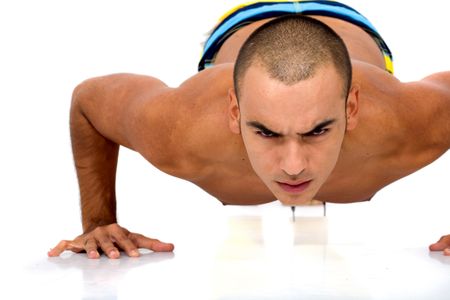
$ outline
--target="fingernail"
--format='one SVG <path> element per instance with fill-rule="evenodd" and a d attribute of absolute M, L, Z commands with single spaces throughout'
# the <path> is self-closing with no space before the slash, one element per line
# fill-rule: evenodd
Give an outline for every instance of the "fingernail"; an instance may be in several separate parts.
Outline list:
<path fill-rule="evenodd" d="M 135 257 L 139 256 L 139 252 L 137 250 L 133 250 L 131 251 L 130 252 L 130 256 Z"/>
<path fill-rule="evenodd" d="M 109 252 L 109 256 L 111 257 L 115 257 L 119 256 L 119 254 L 116 250 L 112 250 Z"/>
<path fill-rule="evenodd" d="M 450 248 L 446 248 L 445 250 L 444 248 L 444 255 L 449 256 L 450 256 Z"/>

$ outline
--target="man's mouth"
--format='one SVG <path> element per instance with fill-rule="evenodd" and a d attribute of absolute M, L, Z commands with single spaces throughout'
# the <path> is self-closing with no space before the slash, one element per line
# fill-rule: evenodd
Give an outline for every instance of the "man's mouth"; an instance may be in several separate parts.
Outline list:
<path fill-rule="evenodd" d="M 307 180 L 309 181 L 297 182 L 278 182 L 277 180 L 277 184 L 286 192 L 291 193 L 300 193 L 307 189 L 309 186 L 312 180 Z"/>

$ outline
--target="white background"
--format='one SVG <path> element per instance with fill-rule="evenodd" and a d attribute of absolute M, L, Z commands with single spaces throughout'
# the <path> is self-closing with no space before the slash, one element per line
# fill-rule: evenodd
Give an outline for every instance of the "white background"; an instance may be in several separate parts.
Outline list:
<path fill-rule="evenodd" d="M 25 1 L 18 0 L 0 2 L 0 219 L 1 253 L 3 257 L 45 256 L 47 250 L 60 240 L 72 238 L 81 233 L 77 183 L 72 161 L 68 122 L 71 92 L 78 83 L 87 78 L 111 73 L 126 72 L 153 75 L 174 86 L 195 73 L 204 35 L 215 23 L 218 17 L 239 1 L 184 0 L 160 1 L 97 1 L 93 0 L 61 1 Z M 181 232 L 187 236 L 200 234 L 192 230 L 214 228 L 214 219 L 223 209 L 220 203 L 192 184 L 173 178 L 156 170 L 137 154 L 125 149 L 120 154 L 117 183 L 119 221 L 129 229 L 175 243 L 171 238 Z M 450 231 L 448 223 L 450 209 L 449 174 L 450 161 L 448 156 L 444 156 L 431 166 L 384 189 L 369 203 L 341 206 L 329 205 L 329 213 L 348 221 L 343 228 L 358 227 L 357 219 L 369 216 L 374 219 L 375 226 L 392 226 L 391 236 L 375 238 L 394 243 L 400 236 L 413 244 L 427 245 Z M 429 74 L 450 69 L 450 56 L 448 5 L 446 1 L 378 1 L 349 1 L 345 2 L 364 14 L 378 29 L 394 53 L 395 73 L 403 81 L 417 80 Z M 423 227 L 430 229 L 436 234 L 425 238 L 415 239 L 416 233 Z M 17 261 L 5 261 L 13 269 Z"/>

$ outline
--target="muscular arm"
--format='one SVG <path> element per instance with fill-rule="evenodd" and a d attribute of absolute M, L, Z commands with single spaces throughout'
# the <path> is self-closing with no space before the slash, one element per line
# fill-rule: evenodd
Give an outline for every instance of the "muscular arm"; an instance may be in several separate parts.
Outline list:
<path fill-rule="evenodd" d="M 191 180 L 197 176 L 205 162 L 197 157 L 206 151 L 202 146 L 203 136 L 196 133 L 205 131 L 205 122 L 209 124 L 217 108 L 212 105 L 204 106 L 205 100 L 217 99 L 217 90 L 223 90 L 223 86 L 230 83 L 216 76 L 222 72 L 211 70 L 197 74 L 175 89 L 169 88 L 162 82 L 152 77 L 126 74 L 114 75 L 91 79 L 79 85 L 73 93 L 70 122 L 73 152 L 80 190 L 83 228 L 84 233 L 73 240 L 63 240 L 56 247 L 49 251 L 48 256 L 58 256 L 65 250 L 71 250 L 75 252 L 86 251 L 89 258 L 99 258 L 97 249 L 101 248 L 111 259 L 119 257 L 118 249 L 125 250 L 129 256 L 138 256 L 137 248 L 141 247 L 156 251 L 172 251 L 174 246 L 139 234 L 130 232 L 116 223 L 115 178 L 119 147 L 121 145 L 137 151 L 156 167 L 165 172 L 178 177 Z M 222 89 L 217 89 L 217 85 L 221 85 Z"/>
<path fill-rule="evenodd" d="M 174 156 L 179 152 L 171 143 L 171 137 L 180 116 L 177 112 L 183 107 L 174 105 L 183 97 L 176 97 L 166 85 L 155 78 L 133 75 L 114 75 L 88 80 L 77 87 L 73 94 L 70 116 L 70 125 L 74 160 L 80 188 L 83 234 L 72 240 L 63 240 L 56 247 L 49 251 L 48 256 L 57 256 L 65 250 L 71 250 L 75 252 L 86 251 L 89 258 L 99 258 L 97 249 L 101 248 L 110 258 L 119 258 L 118 248 L 126 251 L 129 256 L 139 256 L 138 247 L 146 248 L 156 251 L 173 251 L 173 245 L 130 232 L 116 223 L 115 178 L 119 147 L 123 145 L 139 152 L 159 168 L 176 170 L 181 160 Z"/>
<path fill-rule="evenodd" d="M 80 192 L 83 232 L 85 233 L 89 232 L 98 226 L 116 223 L 116 211 L 115 180 L 117 161 L 119 148 L 119 144 L 103 136 L 94 126 L 86 116 L 85 107 L 88 104 L 92 105 L 92 101 L 85 91 L 80 91 L 81 87 L 78 87 L 74 92 L 70 116 L 70 126 L 73 156 L 79 185 Z"/>
<path fill-rule="evenodd" d="M 359 80 L 364 82 L 363 85 L 368 86 L 371 94 L 383 99 L 392 104 L 400 118 L 401 125 L 406 129 L 402 132 L 410 142 L 405 142 L 404 145 L 413 145 L 408 147 L 412 149 L 408 164 L 414 171 L 436 159 L 450 148 L 450 72 L 444 72 L 436 73 L 414 82 L 402 83 L 394 77 L 369 65 L 360 64 L 356 63 L 356 73 Z M 443 251 L 444 255 L 450 256 L 450 235 L 441 236 L 439 241 L 428 246 L 431 251 Z"/>
<path fill-rule="evenodd" d="M 70 119 L 71 136 L 74 159 L 79 183 L 81 202 L 83 230 L 87 232 L 98 226 L 116 223 L 115 179 L 119 145 L 134 149 L 152 157 L 157 165 L 165 162 L 157 149 L 143 149 L 150 148 L 167 147 L 169 142 L 166 137 L 170 135 L 169 128 L 160 122 L 165 114 L 158 106 L 162 99 L 167 98 L 170 91 L 163 83 L 154 78 L 134 75 L 114 75 L 106 77 L 92 79 L 83 83 L 74 90 Z M 155 101 L 149 111 L 148 106 L 150 101 Z M 159 143 L 148 143 L 153 140 Z M 154 127 L 155 131 L 147 130 Z"/>

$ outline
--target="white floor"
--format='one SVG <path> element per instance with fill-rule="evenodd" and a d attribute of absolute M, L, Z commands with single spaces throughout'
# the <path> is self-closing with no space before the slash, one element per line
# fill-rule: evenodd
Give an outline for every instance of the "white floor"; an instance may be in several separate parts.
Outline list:
<path fill-rule="evenodd" d="M 252 207 L 225 207 L 192 184 L 161 174 L 135 153 L 125 150 L 121 152 L 117 185 L 119 220 L 126 228 L 176 244 L 174 254 L 145 253 L 138 259 L 123 257 L 119 260 L 89 260 L 83 255 L 64 254 L 59 258 L 46 258 L 46 251 L 60 240 L 73 238 L 81 232 L 77 185 L 71 156 L 68 123 L 71 90 L 84 78 L 116 72 L 130 72 L 154 75 L 174 86 L 194 73 L 203 35 L 213 25 L 218 16 L 238 1 L 170 1 L 154 4 L 147 1 L 92 1 L 20 0 L 0 3 L 1 48 L 0 53 L 0 244 L 1 299 L 318 299 L 450 299 L 450 257 L 428 252 L 428 245 L 438 240 L 441 235 L 450 234 L 450 206 L 449 175 L 450 157 L 448 153 L 428 167 L 383 189 L 368 203 L 327 206 L 327 217 L 323 218 L 321 208 L 298 208 L 296 222 L 292 223 L 290 209 L 276 204 Z M 448 27 L 448 4 L 438 0 L 424 1 L 412 0 L 404 7 L 402 1 L 353 1 L 345 1 L 369 17 L 385 38 L 395 54 L 396 75 L 403 81 L 416 80 L 434 72 L 450 70 Z"/>
<path fill-rule="evenodd" d="M 110 260 L 104 257 L 99 260 L 88 260 L 84 254 L 64 253 L 60 258 L 45 258 L 45 249 L 32 246 L 12 255 L 6 253 L 2 255 L 6 264 L 2 271 L 8 276 L 1 293 L 17 299 L 184 299 L 447 299 L 450 292 L 450 258 L 436 252 L 430 253 L 426 246 L 442 233 L 449 233 L 450 221 L 431 223 L 432 217 L 420 217 L 415 222 L 411 213 L 389 213 L 385 219 L 380 212 L 367 213 L 371 204 L 358 205 L 354 216 L 340 214 L 339 209 L 333 206 L 327 208 L 328 217 L 322 217 L 322 207 L 298 209 L 296 221 L 292 222 L 289 209 L 275 204 L 265 206 L 249 208 L 230 207 L 213 209 L 207 216 L 197 213 L 186 213 L 182 216 L 176 216 L 175 222 L 160 220 L 159 224 L 172 223 L 172 230 L 155 228 L 161 238 L 168 238 L 176 244 L 176 251 L 172 253 L 153 253 L 142 250 L 141 258 L 131 258 L 124 256 L 118 260 Z M 435 207 L 426 210 L 433 213 Z"/>

